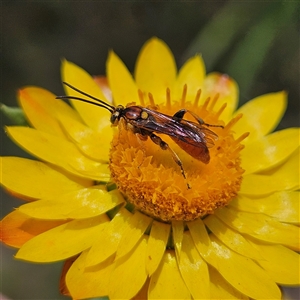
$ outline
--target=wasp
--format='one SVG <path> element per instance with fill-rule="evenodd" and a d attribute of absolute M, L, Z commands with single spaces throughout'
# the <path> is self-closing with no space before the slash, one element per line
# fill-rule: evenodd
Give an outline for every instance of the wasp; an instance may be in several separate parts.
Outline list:
<path fill-rule="evenodd" d="M 103 108 L 107 110 L 111 113 L 110 120 L 112 126 L 118 126 L 120 120 L 125 120 L 126 128 L 138 136 L 140 140 L 144 141 L 149 138 L 163 150 L 168 150 L 171 154 L 174 160 L 180 168 L 183 176 L 186 179 L 184 168 L 180 158 L 158 134 L 168 135 L 177 145 L 192 157 L 206 164 L 210 162 L 210 156 L 208 148 L 214 146 L 214 141 L 218 138 L 217 134 L 207 128 L 210 127 L 216 127 L 225 128 L 221 125 L 214 125 L 205 123 L 202 119 L 193 112 L 186 109 L 182 109 L 176 112 L 173 116 L 168 115 L 146 107 L 135 105 L 129 105 L 125 107 L 121 105 L 115 106 L 107 103 L 84 92 L 65 82 L 62 82 L 67 86 L 90 99 L 95 100 L 96 102 L 78 97 L 74 96 L 57 96 L 56 99 L 66 99 L 77 100 L 95 105 Z M 183 118 L 188 113 L 194 118 L 196 122 L 190 121 Z"/>

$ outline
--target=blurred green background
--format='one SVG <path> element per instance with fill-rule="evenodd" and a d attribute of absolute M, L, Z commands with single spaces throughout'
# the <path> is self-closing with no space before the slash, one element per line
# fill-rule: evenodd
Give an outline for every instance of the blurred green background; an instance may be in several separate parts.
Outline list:
<path fill-rule="evenodd" d="M 240 104 L 264 93 L 287 90 L 289 94 L 289 107 L 278 129 L 299 126 L 299 1 L 108 1 L 58 1 L 1 1 L 1 34 L 2 38 L 1 61 L 1 102 L 8 105 L 17 106 L 16 93 L 18 88 L 28 85 L 35 85 L 48 89 L 56 94 L 63 94 L 60 78 L 60 59 L 65 58 L 81 66 L 92 75 L 105 74 L 105 64 L 108 50 L 113 49 L 122 59 L 132 72 L 135 60 L 140 48 L 147 39 L 156 36 L 164 40 L 172 50 L 179 68 L 187 58 L 202 52 L 208 71 L 217 71 L 227 73 L 237 81 L 240 87 Z M 62 264 L 36 265 L 14 260 L 14 250 L 1 245 L 1 280 L 0 291 L 10 299 L 66 299 L 58 294 L 58 285 Z M 27 156 L 7 138 L 2 129 L 1 134 L 1 155 Z M 10 197 L 1 190 L 1 213 L 2 217 L 20 204 L 19 200 Z M 285 289 L 285 299 L 299 299 L 299 289 Z M 1 115 L 2 126 L 11 123 L 9 119 Z"/>

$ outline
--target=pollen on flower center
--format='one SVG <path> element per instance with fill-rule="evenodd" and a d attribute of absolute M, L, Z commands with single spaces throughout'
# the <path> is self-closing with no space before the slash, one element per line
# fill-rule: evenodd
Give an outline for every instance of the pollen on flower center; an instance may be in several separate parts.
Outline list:
<path fill-rule="evenodd" d="M 180 147 L 166 134 L 157 134 L 176 154 L 182 163 L 185 178 L 170 151 L 162 149 L 149 138 L 145 140 L 132 132 L 124 120 L 120 122 L 119 129 L 114 136 L 110 153 L 110 168 L 113 180 L 129 202 L 138 210 L 157 219 L 167 222 L 174 220 L 190 221 L 214 212 L 219 207 L 227 205 L 237 194 L 240 188 L 243 171 L 241 167 L 239 154 L 243 147 L 240 143 L 247 135 L 247 133 L 235 141 L 230 128 L 238 121 L 239 117 L 235 117 L 224 128 L 216 127 L 205 127 L 217 135 L 214 145 L 208 143 L 210 160 L 207 164 L 189 154 L 184 143 Z M 207 100 L 202 106 L 198 106 L 196 101 L 192 103 L 183 101 L 171 103 L 167 96 L 166 104 L 160 105 L 157 111 L 171 116 L 184 107 L 203 119 L 206 124 L 223 125 L 219 118 L 225 107 L 224 105 L 218 112 L 213 112 L 214 101 Z M 193 117 L 186 113 L 184 120 L 198 123 Z M 150 103 L 153 107 L 154 102 L 150 94 Z M 186 147 L 191 147 L 188 143 Z"/>

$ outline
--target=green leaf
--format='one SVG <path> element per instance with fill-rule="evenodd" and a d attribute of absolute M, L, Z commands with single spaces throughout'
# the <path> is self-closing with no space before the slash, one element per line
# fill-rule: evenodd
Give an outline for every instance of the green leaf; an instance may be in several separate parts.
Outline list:
<path fill-rule="evenodd" d="M 28 124 L 24 115 L 24 113 L 22 109 L 18 107 L 11 107 L 7 106 L 4 104 L 0 103 L 0 111 L 8 118 L 13 122 L 13 125 L 28 125 Z"/>
<path fill-rule="evenodd" d="M 210 22 L 198 33 L 187 49 L 182 57 L 184 61 L 193 56 L 197 53 L 201 53 L 205 61 L 206 67 L 210 72 L 213 69 L 215 64 L 222 56 L 227 51 L 231 48 L 234 41 L 237 37 L 247 30 L 253 20 L 253 16 L 258 16 L 268 7 L 269 3 L 264 2 L 260 2 L 259 5 L 250 1 L 245 1 L 237 4 L 236 0 L 233 0 L 224 5 L 214 16 Z"/>
<path fill-rule="evenodd" d="M 248 31 L 244 38 L 241 41 L 234 51 L 228 64 L 227 70 L 228 74 L 237 80 L 241 91 L 244 95 L 248 93 L 254 79 L 261 68 L 264 60 L 269 51 L 272 46 L 275 39 L 282 29 L 281 26 L 287 26 L 292 20 L 293 15 L 297 12 L 297 2 L 284 3 L 280 2 L 272 5 L 262 18 L 257 21 Z"/>

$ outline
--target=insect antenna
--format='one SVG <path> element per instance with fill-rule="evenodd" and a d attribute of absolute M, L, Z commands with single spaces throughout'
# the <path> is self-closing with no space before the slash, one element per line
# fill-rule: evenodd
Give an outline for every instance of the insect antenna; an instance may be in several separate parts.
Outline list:
<path fill-rule="evenodd" d="M 94 102 L 89 100 L 74 96 L 66 96 L 68 95 L 61 96 L 57 96 L 56 99 L 62 99 L 77 100 L 83 102 L 84 102 L 98 106 L 106 109 L 111 113 L 113 113 L 115 111 L 115 107 L 105 102 L 86 93 L 78 89 L 66 82 L 63 82 L 63 85 L 64 84 L 72 89 L 85 96 L 98 102 Z"/>

